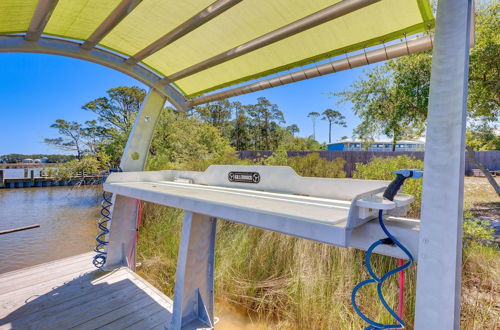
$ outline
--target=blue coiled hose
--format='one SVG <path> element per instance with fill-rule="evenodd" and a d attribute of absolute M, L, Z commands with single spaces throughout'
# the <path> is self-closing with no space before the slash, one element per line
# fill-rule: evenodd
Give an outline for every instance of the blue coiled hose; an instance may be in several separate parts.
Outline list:
<path fill-rule="evenodd" d="M 103 191 L 102 198 L 103 196 L 103 200 L 101 204 L 101 210 L 100 212 L 101 216 L 98 222 L 98 227 L 101 231 L 96 237 L 97 246 L 93 249 L 96 254 L 93 259 L 93 265 L 101 270 L 106 262 L 107 253 L 104 248 L 108 245 L 107 236 L 109 232 L 108 223 L 111 219 L 111 214 L 112 198 L 113 194 Z"/>
<path fill-rule="evenodd" d="M 102 270 L 103 266 L 105 265 L 107 256 L 106 247 L 108 243 L 107 236 L 109 233 L 108 223 L 111 219 L 111 208 L 113 204 L 112 199 L 113 194 L 103 191 L 102 195 L 103 199 L 101 203 L 101 210 L 100 212 L 101 216 L 98 221 L 98 227 L 101 232 L 96 236 L 96 240 L 97 244 L 93 251 L 97 253 L 96 254 L 93 259 L 93 263 L 95 267 Z M 115 172 L 122 172 L 121 168 L 116 169 L 110 169 L 104 172 L 102 180 L 104 182 L 109 174 Z"/>
<path fill-rule="evenodd" d="M 351 299 L 354 309 L 359 316 L 370 325 L 364 329 L 366 330 L 383 329 L 400 329 L 405 328 L 405 323 L 394 311 L 388 304 L 385 299 L 382 292 L 382 286 L 385 280 L 391 276 L 411 266 L 414 260 L 413 257 L 406 247 L 399 242 L 388 230 L 385 225 L 383 219 L 383 211 L 379 209 L 379 223 L 382 229 L 387 236 L 387 238 L 379 240 L 373 243 L 366 252 L 365 260 L 366 268 L 373 279 L 366 280 L 356 285 L 352 292 Z M 366 285 L 371 284 L 372 283 L 377 283 L 377 292 L 380 300 L 385 308 L 396 320 L 398 324 L 384 324 L 373 321 L 362 313 L 359 309 L 356 303 L 356 295 L 359 289 Z M 374 249 L 381 244 L 394 244 L 400 248 L 408 257 L 408 261 L 403 265 L 388 272 L 379 278 L 372 269 L 370 261 L 371 255 Z"/>

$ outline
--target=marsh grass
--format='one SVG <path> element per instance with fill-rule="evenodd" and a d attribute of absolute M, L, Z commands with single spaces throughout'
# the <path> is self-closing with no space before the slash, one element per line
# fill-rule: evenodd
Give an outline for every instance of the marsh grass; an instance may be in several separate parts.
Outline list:
<path fill-rule="evenodd" d="M 462 292 L 462 305 L 461 324 L 464 329 L 500 329 L 500 254 L 497 246 L 493 245 L 488 246 L 477 242 L 472 241 L 467 243 L 463 252 L 463 269 Z"/>
<path fill-rule="evenodd" d="M 219 220 L 217 232 L 216 273 L 216 293 L 218 299 L 240 307 L 248 313 L 285 329 L 360 329 L 363 325 L 350 306 L 350 293 L 355 284 L 369 277 L 364 267 L 364 253 L 353 249 L 343 249 L 263 230 Z M 139 269 L 139 273 L 168 295 L 172 296 L 174 284 L 176 259 L 182 221 L 182 212 L 170 208 L 147 204 L 144 209 L 144 224 L 140 232 L 138 258 L 142 265 Z M 360 304 L 368 315 L 390 323 L 390 317 L 377 300 L 375 287 L 370 287 L 361 292 L 359 299 Z M 395 261 L 391 258 L 375 255 L 372 260 L 375 269 L 383 273 L 396 266 Z M 397 289 L 396 279 L 392 279 L 385 287 L 386 297 L 391 305 L 395 305 Z M 413 307 L 411 286 L 407 293 L 407 316 Z M 414 281 L 414 269 L 407 274 L 409 284 Z"/>
<path fill-rule="evenodd" d="M 229 222 L 224 220 L 218 220 L 217 231 L 215 279 L 217 300 L 235 306 L 255 319 L 270 324 L 268 329 L 362 329 L 367 325 L 355 314 L 350 301 L 351 291 L 356 284 L 370 277 L 364 266 L 364 251 L 344 249 Z M 498 329 L 500 310 L 500 256 L 498 246 L 483 244 L 474 240 L 465 240 L 463 255 L 462 329 Z M 138 247 L 138 260 L 143 263 L 137 272 L 169 296 L 173 296 L 176 261 L 183 215 L 181 211 L 157 205 L 145 203 Z M 374 319 L 386 323 L 394 322 L 378 300 L 375 286 L 371 286 L 360 291 L 358 300 L 361 310 Z M 413 328 L 413 314 L 415 303 L 416 265 L 406 271 L 406 284 L 404 317 L 409 329 Z M 380 275 L 396 266 L 396 259 L 374 254 L 372 258 L 373 267 Z M 395 275 L 384 285 L 384 294 L 389 304 L 396 309 L 398 288 L 397 279 Z M 393 166 L 408 165 L 419 165 L 405 159 L 394 162 Z M 386 176 L 391 166 L 384 167 L 380 175 Z M 421 187 L 408 187 L 419 194 Z"/>

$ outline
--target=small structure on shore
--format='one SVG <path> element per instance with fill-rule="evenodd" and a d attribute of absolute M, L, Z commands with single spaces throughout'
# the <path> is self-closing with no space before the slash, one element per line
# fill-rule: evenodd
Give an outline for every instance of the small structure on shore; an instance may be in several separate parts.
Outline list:
<path fill-rule="evenodd" d="M 358 139 L 344 139 L 337 142 L 330 143 L 326 146 L 328 151 L 361 151 L 365 150 L 378 152 L 393 151 L 393 147 L 394 141 L 387 139 L 380 139 L 372 141 L 365 141 Z M 423 140 L 401 140 L 396 142 L 394 147 L 395 151 L 424 151 L 425 141 Z"/>
<path fill-rule="evenodd" d="M 55 175 L 60 164 L 52 163 L 4 163 L 0 165 L 0 188 L 22 188 L 41 187 L 62 186 L 89 185 L 102 183 L 102 175 L 86 173 L 81 173 L 70 178 L 60 178 Z"/>

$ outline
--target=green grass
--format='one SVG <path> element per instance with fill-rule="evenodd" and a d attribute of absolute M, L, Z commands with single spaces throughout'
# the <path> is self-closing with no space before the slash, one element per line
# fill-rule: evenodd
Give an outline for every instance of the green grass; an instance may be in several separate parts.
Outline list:
<path fill-rule="evenodd" d="M 258 318 L 283 329 L 360 329 L 365 325 L 354 312 L 350 303 L 350 293 L 355 284 L 369 277 L 364 267 L 364 252 L 351 249 L 344 249 L 219 220 L 218 224 L 216 264 L 216 291 L 217 299 L 239 307 Z M 462 329 L 495 329 L 498 324 L 498 308 L 500 259 L 498 248 L 470 241 L 464 246 Z M 182 212 L 172 209 L 149 204 L 144 208 L 144 225 L 141 229 L 139 244 L 139 259 L 142 263 L 139 273 L 169 296 L 173 295 L 176 260 L 182 221 Z M 362 310 L 372 317 L 385 322 L 391 322 L 391 318 L 377 300 L 376 289 L 372 287 L 361 292 L 359 300 Z M 415 265 L 407 273 L 405 316 L 410 329 L 412 329 L 415 291 Z M 376 255 L 373 259 L 374 269 L 381 273 L 395 267 L 395 259 Z M 395 277 L 384 286 L 388 301 L 393 307 L 396 303 L 397 283 Z"/>
<path fill-rule="evenodd" d="M 216 273 L 216 290 L 217 298 L 238 306 L 260 318 L 288 329 L 326 328 L 335 323 L 343 329 L 359 329 L 363 324 L 354 313 L 350 304 L 350 293 L 355 284 L 370 277 L 364 268 L 364 255 L 362 251 L 340 248 L 219 220 L 217 232 Z M 142 265 L 139 269 L 139 273 L 168 295 L 172 296 L 175 276 L 175 266 L 183 213 L 176 210 L 150 204 L 145 207 L 143 216 L 144 222 L 140 234 L 138 258 Z M 390 317 L 375 299 L 376 295 L 375 286 L 361 292 L 359 300 L 365 311 L 370 310 L 369 315 L 390 323 Z M 373 257 L 374 268 L 384 273 L 396 265 L 394 259 L 377 255 Z M 395 279 L 386 285 L 387 300 L 392 304 L 396 303 L 397 284 Z M 410 289 L 408 293 L 407 316 L 413 307 Z M 414 282 L 414 269 L 408 273 L 409 282 Z"/>
<path fill-rule="evenodd" d="M 217 230 L 216 265 L 216 297 L 219 302 L 229 304 L 259 320 L 270 324 L 269 329 L 361 329 L 367 325 L 355 314 L 350 302 L 351 289 L 359 282 L 370 277 L 364 268 L 364 251 L 344 249 L 224 221 L 219 219 Z M 499 328 L 500 253 L 497 245 L 488 245 L 469 239 L 464 242 L 463 258 L 462 329 L 495 329 Z M 146 203 L 143 214 L 143 226 L 140 230 L 138 249 L 138 260 L 143 263 L 137 272 L 168 295 L 173 296 L 176 261 L 183 215 L 181 211 Z M 382 322 L 394 322 L 378 301 L 375 286 L 361 290 L 358 300 L 362 310 L 369 316 Z M 406 302 L 404 314 L 409 328 L 413 329 L 413 317 L 415 294 L 416 266 L 412 266 L 406 273 Z M 396 267 L 396 260 L 375 254 L 372 259 L 373 268 L 380 274 Z M 390 305 L 396 307 L 398 287 L 396 276 L 386 283 L 384 292 Z M 471 196 L 465 203 L 472 207 L 488 197 L 478 199 L 476 193 L 470 194 L 466 179 L 466 199 Z M 492 192 L 482 192 L 490 197 Z M 414 191 L 421 191 L 417 186 Z"/>

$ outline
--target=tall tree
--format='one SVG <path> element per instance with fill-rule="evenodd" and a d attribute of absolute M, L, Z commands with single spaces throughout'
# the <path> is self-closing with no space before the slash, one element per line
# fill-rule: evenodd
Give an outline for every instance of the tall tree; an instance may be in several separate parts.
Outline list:
<path fill-rule="evenodd" d="M 293 124 L 291 125 L 287 127 L 286 126 L 286 130 L 292 134 L 292 137 L 295 137 L 295 134 L 300 132 L 300 131 L 299 127 L 295 124 Z"/>
<path fill-rule="evenodd" d="M 98 117 L 98 122 L 102 123 L 107 128 L 117 130 L 122 133 L 128 134 L 133 124 L 135 117 L 139 110 L 146 94 L 145 90 L 138 87 L 125 87 L 123 86 L 110 89 L 107 92 L 108 96 L 98 98 L 84 105 L 82 108 L 95 113 Z"/>
<path fill-rule="evenodd" d="M 252 106 L 248 107 L 248 113 L 251 117 L 254 125 L 254 134 L 259 134 L 261 138 L 255 139 L 257 144 L 267 150 L 271 150 L 272 133 L 276 131 L 274 127 L 285 122 L 283 113 L 276 104 L 272 104 L 264 97 L 258 97 L 258 103 Z"/>
<path fill-rule="evenodd" d="M 367 72 L 366 77 L 353 83 L 349 89 L 338 93 L 333 94 L 339 98 L 339 103 L 351 103 L 355 114 L 361 119 L 361 123 L 355 128 L 354 132 L 360 139 L 365 140 L 371 139 L 375 134 L 383 134 L 393 139 L 392 148 L 394 152 L 397 141 L 406 138 L 420 136 L 424 130 L 424 124 L 427 112 L 428 93 L 429 92 L 431 53 L 421 53 L 388 62 Z"/>
<path fill-rule="evenodd" d="M 307 117 L 311 118 L 313 127 L 313 139 L 316 140 L 316 121 L 319 116 L 320 118 L 320 113 L 316 112 L 310 112 Z"/>
<path fill-rule="evenodd" d="M 500 114 L 500 63 L 498 59 L 500 52 L 500 21 L 499 17 L 500 7 L 500 1 L 485 2 L 478 3 L 476 13 L 476 33 L 475 44 L 470 53 L 469 87 L 468 106 L 469 111 L 468 115 L 473 118 L 493 123 L 498 123 Z"/>
<path fill-rule="evenodd" d="M 138 87 L 131 87 L 122 86 L 107 90 L 107 96 L 98 98 L 85 104 L 82 109 L 93 112 L 97 115 L 97 119 L 95 123 L 89 126 L 90 132 L 98 134 L 94 140 L 102 142 L 100 148 L 109 156 L 112 166 L 118 166 L 130 131 L 136 116 L 139 111 L 146 94 L 145 90 Z"/>
<path fill-rule="evenodd" d="M 427 52 L 412 55 L 388 61 L 383 65 L 367 72 L 366 78 L 356 81 L 349 90 L 332 94 L 340 97 L 340 103 L 351 102 L 355 113 L 361 118 L 361 123 L 353 132 L 360 137 L 371 137 L 375 134 L 384 134 L 390 137 L 395 141 L 406 136 L 418 135 L 423 132 L 427 111 L 431 64 L 431 54 Z M 479 145 L 483 148 L 496 148 L 497 127 L 500 115 L 500 68 L 498 57 L 500 50 L 500 21 L 498 17 L 500 6 L 498 1 L 486 1 L 478 3 L 476 11 L 476 45 L 471 49 L 470 58 L 468 112 L 469 120 L 468 124 L 469 134 L 467 142 L 474 141 L 474 145 L 469 145 L 468 150 Z M 494 135 L 477 132 L 478 127 L 487 127 Z M 488 171 L 482 170 L 495 188 L 496 183 Z M 488 139 L 481 142 L 476 141 L 482 136 Z M 474 157 L 474 152 L 468 152 L 469 157 Z M 478 160 L 470 159 L 474 163 Z M 479 164 L 480 169 L 485 167 Z"/>
<path fill-rule="evenodd" d="M 84 140 L 86 135 L 84 130 L 81 124 L 74 121 L 70 122 L 61 119 L 57 119 L 55 123 L 51 125 L 51 128 L 56 128 L 61 136 L 57 138 L 46 138 L 44 142 L 57 148 L 64 151 L 68 151 L 75 152 L 78 159 L 81 159 L 88 150 L 85 148 L 85 144 Z"/>
<path fill-rule="evenodd" d="M 232 103 L 225 99 L 204 105 L 198 106 L 195 109 L 199 117 L 203 122 L 212 124 L 214 126 L 219 129 L 224 136 L 230 135 L 229 131 L 230 129 L 229 125 L 232 113 L 236 104 Z"/>
<path fill-rule="evenodd" d="M 87 149 L 90 154 L 94 156 L 98 154 L 100 148 L 108 139 L 113 138 L 108 133 L 106 128 L 102 126 L 98 125 L 97 120 L 93 120 L 89 121 L 86 121 L 84 126 L 82 128 L 84 135 L 83 142 Z"/>
<path fill-rule="evenodd" d="M 329 143 L 331 143 L 331 137 L 332 125 L 338 125 L 342 127 L 347 127 L 346 121 L 345 120 L 345 116 L 344 116 L 339 112 L 335 110 L 330 109 L 326 109 L 322 114 L 323 115 L 322 120 L 328 120 L 329 124 Z"/>
<path fill-rule="evenodd" d="M 234 107 L 234 112 L 235 118 L 233 122 L 233 127 L 231 135 L 231 142 L 233 146 L 239 151 L 248 149 L 251 146 L 249 126 L 249 119 L 247 115 L 247 106 L 242 105 L 240 102 L 235 102 Z"/>

